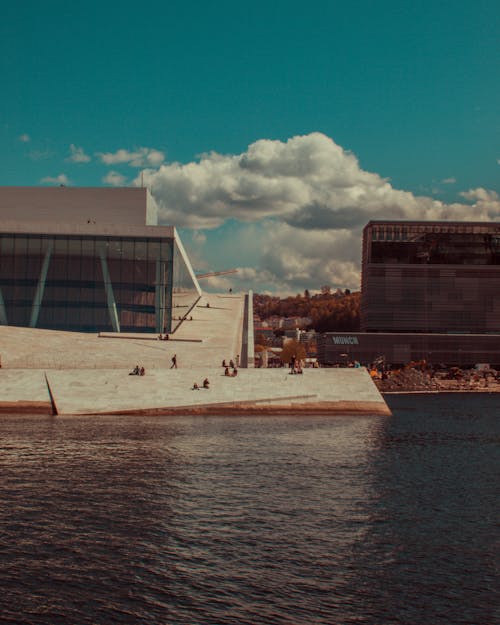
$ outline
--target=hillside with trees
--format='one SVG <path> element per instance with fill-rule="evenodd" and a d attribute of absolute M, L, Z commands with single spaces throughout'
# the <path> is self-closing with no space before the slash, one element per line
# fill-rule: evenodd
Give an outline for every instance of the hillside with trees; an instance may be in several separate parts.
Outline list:
<path fill-rule="evenodd" d="M 311 296 L 307 289 L 303 295 L 299 294 L 282 299 L 278 297 L 259 294 L 254 294 L 253 304 L 255 313 L 263 320 L 272 316 L 287 317 L 308 317 L 312 320 L 309 328 L 318 332 L 339 331 L 353 332 L 359 331 L 360 325 L 359 313 L 360 305 L 360 292 L 351 293 L 348 289 L 344 291 L 338 290 L 332 293 L 330 288 L 325 286 L 320 293 Z"/>

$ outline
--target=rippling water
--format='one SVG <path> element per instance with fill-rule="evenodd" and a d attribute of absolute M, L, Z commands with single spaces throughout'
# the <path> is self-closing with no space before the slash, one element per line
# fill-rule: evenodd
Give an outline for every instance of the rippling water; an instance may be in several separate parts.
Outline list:
<path fill-rule="evenodd" d="M 493 624 L 499 622 L 499 490 L 500 396 L 425 395 L 392 397 L 393 417 L 82 418 L 0 417 L 0 623 L 32 624 L 350 624 Z"/>

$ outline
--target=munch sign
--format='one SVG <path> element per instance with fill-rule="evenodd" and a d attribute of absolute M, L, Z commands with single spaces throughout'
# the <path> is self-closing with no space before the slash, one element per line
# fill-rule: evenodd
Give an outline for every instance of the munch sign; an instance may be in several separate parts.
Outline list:
<path fill-rule="evenodd" d="M 355 336 L 332 336 L 332 340 L 335 345 L 358 345 L 359 343 L 358 338 Z"/>

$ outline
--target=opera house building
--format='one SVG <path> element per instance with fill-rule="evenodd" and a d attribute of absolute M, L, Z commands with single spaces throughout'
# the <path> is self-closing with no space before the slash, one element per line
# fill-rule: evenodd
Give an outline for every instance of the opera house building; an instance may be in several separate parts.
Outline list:
<path fill-rule="evenodd" d="M 84 332 L 172 332 L 199 300 L 201 291 L 176 229 L 172 226 L 159 226 L 157 206 L 146 188 L 136 188 L 0 187 L 0 325 L 7 325 Z"/>

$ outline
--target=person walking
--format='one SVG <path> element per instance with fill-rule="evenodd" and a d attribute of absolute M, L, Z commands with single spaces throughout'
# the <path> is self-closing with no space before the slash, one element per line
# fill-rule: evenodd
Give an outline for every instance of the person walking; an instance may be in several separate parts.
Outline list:
<path fill-rule="evenodd" d="M 177 370 L 177 357 L 175 353 L 171 360 L 172 364 L 170 368 L 176 368 Z"/>

